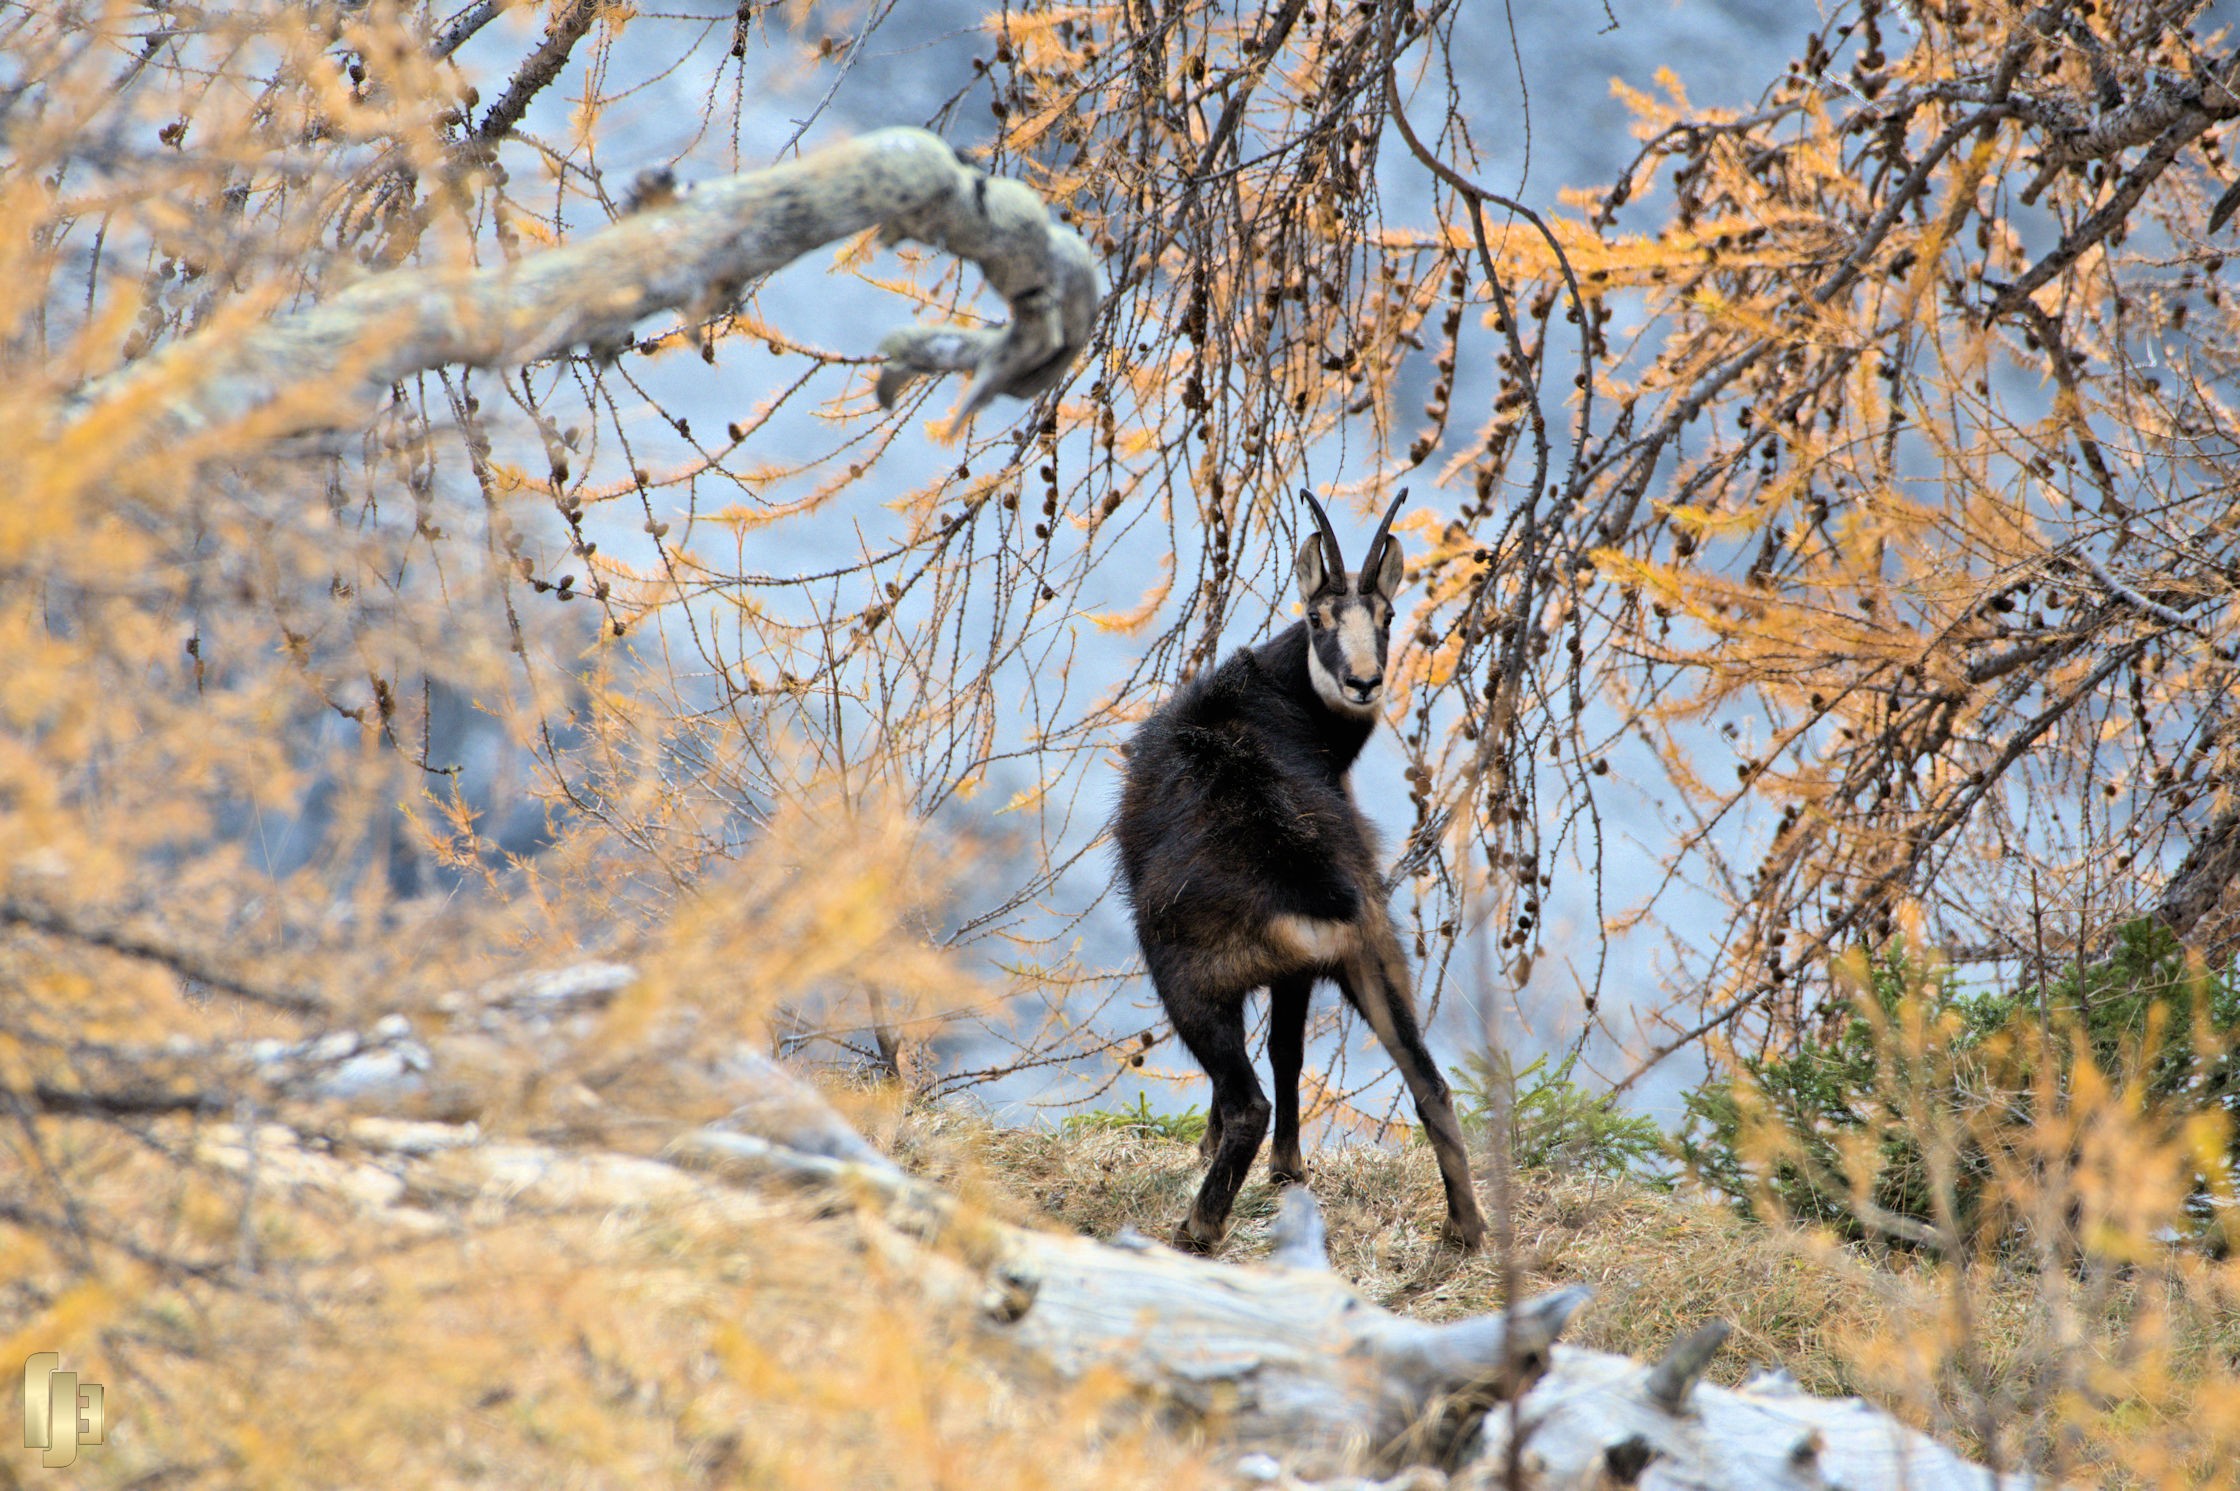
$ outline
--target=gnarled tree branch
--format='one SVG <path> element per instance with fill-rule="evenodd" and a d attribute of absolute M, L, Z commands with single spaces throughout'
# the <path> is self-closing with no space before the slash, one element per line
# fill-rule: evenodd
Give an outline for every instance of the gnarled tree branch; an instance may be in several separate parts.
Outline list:
<path fill-rule="evenodd" d="M 891 128 L 831 146 L 789 163 L 720 180 L 564 246 L 481 269 L 406 268 L 370 277 L 315 308 L 250 328 L 205 331 L 93 386 L 79 403 L 73 429 L 107 440 L 105 412 L 123 414 L 147 444 L 172 446 L 246 428 L 267 435 L 354 426 L 397 381 L 440 366 L 519 366 L 579 348 L 611 349 L 627 343 L 637 321 L 665 309 L 703 317 L 728 304 L 751 278 L 773 271 L 812 248 L 876 226 L 888 243 L 915 238 L 975 261 L 1012 309 L 1012 321 L 997 329 L 911 328 L 886 339 L 882 397 L 916 375 L 966 369 L 975 374 L 962 411 L 974 414 L 1000 393 L 1026 398 L 1055 386 L 1084 342 L 1101 292 L 1094 259 L 1078 234 L 1051 221 L 1029 187 L 975 171 L 925 130 Z"/>

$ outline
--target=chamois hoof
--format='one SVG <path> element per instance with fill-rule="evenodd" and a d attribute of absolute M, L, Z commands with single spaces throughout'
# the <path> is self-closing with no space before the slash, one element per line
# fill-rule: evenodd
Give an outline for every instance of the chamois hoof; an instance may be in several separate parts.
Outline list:
<path fill-rule="evenodd" d="M 1467 1224 L 1461 1224 L 1451 1217 L 1443 1225 L 1440 1241 L 1440 1250 L 1462 1254 L 1474 1254 L 1484 1250 L 1486 1230 L 1482 1221 L 1473 1220 Z"/>
<path fill-rule="evenodd" d="M 1309 1173 L 1307 1166 L 1302 1162 L 1293 1167 L 1278 1166 L 1272 1164 L 1269 1173 L 1271 1182 L 1280 1186 L 1304 1186 L 1308 1185 Z"/>
<path fill-rule="evenodd" d="M 1217 1236 L 1209 1239 L 1201 1239 L 1192 1232 L 1187 1219 L 1178 1225 L 1171 1239 L 1171 1245 L 1180 1252 L 1198 1256 L 1210 1256 L 1219 1245 L 1221 1239 Z"/>

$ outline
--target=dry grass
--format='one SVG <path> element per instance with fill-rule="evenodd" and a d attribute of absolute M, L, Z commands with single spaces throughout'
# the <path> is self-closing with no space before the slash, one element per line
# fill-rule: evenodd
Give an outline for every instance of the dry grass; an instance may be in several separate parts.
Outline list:
<path fill-rule="evenodd" d="M 61 1347 L 90 1379 L 110 1383 L 119 1432 L 81 1475 L 87 1485 L 319 1485 L 382 1479 L 442 1484 L 650 1484 L 1047 1486 L 1054 1448 L 1079 1482 L 1175 1490 L 1220 1479 L 1219 1450 L 1162 1432 L 1108 1386 L 1053 1393 L 1024 1389 L 850 1221 L 817 1197 L 712 1192 L 701 1198 L 438 1205 L 441 1221 L 378 1220 L 343 1193 L 290 1189 L 270 1164 L 254 1211 L 226 1181 L 96 1125 L 69 1121 L 46 1131 L 80 1174 L 86 1217 L 146 1250 L 221 1261 L 246 1251 L 257 1267 L 212 1284 L 153 1272 L 82 1284 L 68 1257 L 36 1247 L 10 1258 L 0 1299 L 28 1333 L 18 1346 Z M 1643 1357 L 1711 1315 L 1736 1329 L 1713 1374 L 1730 1382 L 1758 1364 L 1783 1366 L 1816 1393 L 1858 1392 L 1968 1447 L 2046 1457 L 2040 1420 L 2072 1434 L 2059 1453 L 2072 1477 L 2112 1485 L 2215 1486 L 2235 1431 L 2229 1368 L 2240 1334 L 2224 1263 L 2137 1270 L 2116 1288 L 1987 1267 L 1959 1273 L 1849 1248 L 1636 1184 L 1530 1173 L 1518 1176 L 1514 1230 L 1526 1291 L 1586 1282 L 1598 1296 L 1571 1334 L 1577 1344 Z M 840 1093 L 856 1122 L 917 1171 L 1015 1220 L 1110 1237 L 1128 1226 L 1158 1238 L 1179 1218 L 1201 1176 L 1194 1146 L 1126 1132 L 1004 1130 L 958 1106 L 905 1108 L 891 1090 Z M 1433 1320 L 1499 1308 L 1499 1263 L 1439 1253 L 1440 1192 L 1428 1150 L 1356 1147 L 1311 1158 L 1336 1271 L 1391 1308 Z M 1265 1253 L 1277 1194 L 1260 1171 L 1243 1193 L 1225 1258 L 1245 1263 Z M 2046 1387 L 2083 1380 L 2096 1396 L 2046 1418 Z M 1952 1345 L 1950 1305 L 1967 1298 L 1965 1348 Z"/>
<path fill-rule="evenodd" d="M 2107 1485 L 2215 1485 L 2240 1334 L 2227 1265 L 2193 1257 L 2092 1279 L 1988 1262 L 1955 1271 L 1913 1255 L 1840 1244 L 1825 1234 L 1743 1218 L 1722 1204 L 1633 1182 L 1528 1172 L 1516 1176 L 1513 1228 L 1524 1294 L 1587 1283 L 1597 1296 L 1566 1338 L 1587 1347 L 1651 1358 L 1707 1318 L 1725 1319 L 1734 1331 L 1711 1376 L 1732 1383 L 1761 1367 L 1782 1367 L 1814 1394 L 1863 1396 L 1979 1455 L 2028 1460 Z M 891 1117 L 876 1137 L 918 1171 L 980 1195 L 996 1209 L 1105 1238 L 1127 1227 L 1163 1239 L 1186 1209 L 1203 1171 L 1194 1145 L 1126 1131 L 1005 1130 L 964 1112 L 935 1109 Z M 1495 1255 L 1458 1260 L 1435 1247 L 1444 1204 L 1428 1148 L 1357 1147 L 1310 1156 L 1311 1185 L 1327 1221 L 1332 1268 L 1390 1309 L 1434 1320 L 1496 1310 L 1502 1305 L 1501 1270 Z M 1240 1195 L 1224 1258 L 1242 1263 L 1266 1254 L 1279 1191 L 1266 1181 L 1264 1159 Z"/>
<path fill-rule="evenodd" d="M 1723 1317 L 1736 1329 L 1716 1375 L 1738 1379 L 1755 1364 L 1782 1365 L 1818 1393 L 1858 1391 L 1839 1342 L 1887 1326 L 1888 1307 L 1869 1262 L 1798 1234 L 1753 1225 L 1722 1207 L 1630 1182 L 1526 1172 L 1518 1177 L 1514 1229 L 1527 1293 L 1580 1283 L 1594 1286 L 1598 1297 L 1567 1339 L 1601 1350 L 1652 1355 L 1708 1317 Z M 1004 1129 L 954 1109 L 915 1110 L 878 1137 L 919 1172 L 989 1198 L 991 1206 L 1104 1238 L 1129 1228 L 1163 1240 L 1186 1209 L 1204 1170 L 1195 1146 L 1131 1132 Z M 1436 1248 L 1443 1198 L 1429 1149 L 1416 1145 L 1399 1150 L 1360 1146 L 1313 1155 L 1311 1187 L 1324 1213 L 1333 1268 L 1381 1304 L 1425 1319 L 1448 1319 L 1500 1308 L 1500 1265 L 1492 1253 L 1459 1261 Z M 1266 1181 L 1265 1156 L 1240 1194 L 1223 1258 L 1242 1263 L 1265 1255 L 1281 1190 Z"/>
<path fill-rule="evenodd" d="M 1044 1488 L 1054 1456 L 1094 1484 L 1179 1491 L 1205 1483 L 1206 1453 L 1160 1432 L 1111 1385 L 1048 1393 L 1027 1391 L 984 1354 L 970 1324 L 823 1197 L 667 1187 L 632 1194 L 629 1178 L 570 1196 L 567 1183 L 515 1195 L 527 1172 L 496 1183 L 474 1167 L 435 1162 L 395 1209 L 286 1179 L 354 1158 L 345 1141 L 267 1158 L 261 1206 L 247 1217 L 225 1183 L 90 1123 L 64 1122 L 46 1132 L 102 1173 L 78 1192 L 88 1222 L 174 1254 L 255 1256 L 257 1268 L 208 1280 L 161 1269 L 88 1278 L 21 1231 L 0 1256 L 0 1309 L 19 1333 L 4 1339 L 18 1364 L 31 1349 L 61 1349 L 73 1369 L 108 1387 L 109 1437 L 66 1471 L 42 1472 L 24 1452 L 0 1458 L 0 1486 L 244 1488 L 367 1485 L 614 1488 L 652 1486 Z"/>

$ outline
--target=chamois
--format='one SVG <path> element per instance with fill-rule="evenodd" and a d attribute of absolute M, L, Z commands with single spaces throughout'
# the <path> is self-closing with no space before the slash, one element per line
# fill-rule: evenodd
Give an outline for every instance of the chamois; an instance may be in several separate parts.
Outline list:
<path fill-rule="evenodd" d="M 1204 1253 L 1220 1243 L 1232 1204 L 1267 1132 L 1271 1107 L 1255 1077 L 1246 1038 L 1245 1000 L 1258 987 L 1270 992 L 1269 1052 L 1275 1082 L 1273 1176 L 1282 1183 L 1306 1180 L 1298 1129 L 1298 1081 L 1310 993 L 1317 978 L 1332 978 L 1392 1057 L 1431 1139 L 1447 1194 L 1446 1243 L 1474 1252 L 1486 1232 L 1447 1085 L 1426 1048 L 1414 1010 L 1408 966 L 1388 914 L 1374 834 L 1353 802 L 1346 774 L 1374 729 L 1403 558 L 1389 527 L 1405 493 L 1388 508 L 1357 574 L 1349 573 L 1329 518 L 1311 493 L 1301 490 L 1319 528 L 1298 550 L 1295 575 L 1307 617 L 1179 689 L 1134 735 L 1114 831 L 1140 946 L 1171 1025 L 1214 1084 L 1202 1151 L 1211 1163 L 1192 1209 L 1173 1236 L 1176 1247 Z"/>

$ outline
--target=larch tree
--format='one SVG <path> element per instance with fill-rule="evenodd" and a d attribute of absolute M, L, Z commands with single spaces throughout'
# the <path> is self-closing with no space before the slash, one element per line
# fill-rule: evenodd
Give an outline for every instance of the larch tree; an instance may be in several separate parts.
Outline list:
<path fill-rule="evenodd" d="M 0 1116 L 7 1119 L 0 1296 L 41 1330 L 109 1333 L 111 1360 L 217 1422 L 253 1394 L 306 1431 L 303 1462 L 247 1432 L 145 1473 L 235 1483 L 426 1468 L 412 1433 L 320 1405 L 333 1380 L 410 1417 L 473 1392 L 540 1405 L 522 1435 L 564 1467 L 662 1453 L 696 1474 L 738 1452 L 704 1424 L 586 1432 L 617 1376 L 685 1397 L 710 1357 L 848 1443 L 856 1403 L 908 1376 L 924 1407 L 908 1444 L 1035 1480 L 1034 1440 L 864 1311 L 852 1359 L 801 1389 L 781 1322 L 620 1372 L 634 1301 L 558 1310 L 595 1265 L 551 1263 L 535 1216 L 455 1258 L 354 1232 L 371 1179 L 325 1163 L 349 1146 L 440 1141 L 319 1116 L 348 1082 L 412 1063 L 417 1031 L 472 1026 L 458 991 L 527 960 L 630 950 L 634 981 L 490 996 L 550 1024 L 533 1064 L 461 1039 L 411 1116 L 454 1130 L 644 1142 L 725 1110 L 739 1042 L 834 1040 L 933 1089 L 1087 1058 L 1116 1074 L 1144 1057 L 1128 976 L 1077 953 L 1116 744 L 1166 689 L 1286 617 L 1299 485 L 1365 515 L 1405 488 L 1411 604 L 1394 695 L 1413 809 L 1391 875 L 1431 1001 L 1553 978 L 1636 1072 L 1701 1040 L 1784 1047 L 1836 1014 L 1833 954 L 1902 937 L 1989 959 L 2088 956 L 2115 922 L 2152 914 L 2221 961 L 2235 942 L 2233 375 L 2240 320 L 2223 271 L 2240 178 L 2220 139 L 2240 111 L 2235 40 L 2184 0 L 1846 0 L 1799 22 L 1799 51 L 1743 108 L 1697 108 L 1678 77 L 1621 96 L 1640 150 L 1600 191 L 1528 202 L 1487 179 L 1459 31 L 1485 19 L 1454 0 L 1017 4 L 991 11 L 922 123 L 970 155 L 913 132 L 830 145 L 825 108 L 899 8 L 746 3 L 710 18 L 587 1 L 234 5 L 66 1 L 0 13 L 0 417 L 16 457 L 0 519 Z M 1656 893 L 1605 905 L 1612 803 L 1662 799 Z M 417 1380 L 411 1342 L 368 1299 L 495 1323 L 484 1352 Z M 587 1229 L 579 1242 L 682 1318 L 711 1286 L 662 1272 L 663 1248 Z M 1661 987 L 1607 999 L 1601 941 L 1664 932 L 1673 948 Z M 776 1227 L 742 1266 L 826 1306 L 830 1263 Z M 652 78 L 695 80 L 669 162 L 626 119 Z M 748 102 L 775 69 L 808 77 L 791 139 L 753 137 Z M 921 314 L 882 346 L 843 339 L 826 316 L 888 300 Z M 998 1045 L 966 1068 L 924 1061 L 925 1042 L 972 1021 Z M 577 1365 L 500 1390 L 514 1333 Z M 239 1347 L 216 1376 L 155 1368 L 202 1352 L 192 1326 Z M 1585 936 L 1551 942 L 1558 901 L 1594 908 Z M 833 237 L 836 260 L 771 279 L 780 261 Z M 287 1334 L 290 1299 L 319 1299 L 324 1333 Z M 1324 1109 L 1348 1118 L 1359 1085 L 1336 1074 Z M 1148 1450 L 1113 1473 L 1166 1482 Z"/>

